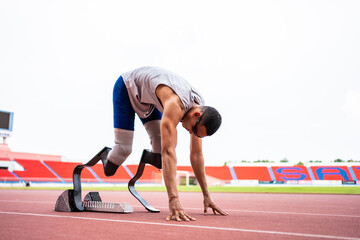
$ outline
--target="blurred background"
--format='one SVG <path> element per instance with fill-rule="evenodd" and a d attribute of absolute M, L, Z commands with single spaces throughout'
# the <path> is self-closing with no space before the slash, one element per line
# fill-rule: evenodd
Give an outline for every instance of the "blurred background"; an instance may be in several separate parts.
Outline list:
<path fill-rule="evenodd" d="M 218 109 L 223 117 L 223 125 L 215 135 L 203 140 L 206 165 L 222 165 L 226 162 L 256 161 L 260 160 L 297 162 L 347 160 L 360 160 L 360 26 L 360 1 L 179 1 L 124 1 L 100 0 L 90 1 L 0 0 L 0 110 L 14 112 L 13 136 L 6 140 L 12 151 L 62 155 L 65 161 L 87 161 L 104 146 L 113 147 L 112 92 L 114 83 L 122 73 L 143 66 L 159 66 L 170 70 L 184 77 L 205 96 L 206 104 Z M 133 152 L 126 164 L 138 163 L 143 148 L 150 148 L 150 142 L 140 121 L 136 119 Z M 187 131 L 178 125 L 178 165 L 189 165 L 189 137 Z"/>

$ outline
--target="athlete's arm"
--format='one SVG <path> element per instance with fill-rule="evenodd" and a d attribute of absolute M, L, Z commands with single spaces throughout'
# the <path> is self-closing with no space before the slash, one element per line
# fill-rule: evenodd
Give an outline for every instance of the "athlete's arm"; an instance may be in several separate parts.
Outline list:
<path fill-rule="evenodd" d="M 174 217 L 178 221 L 184 220 L 185 221 L 196 220 L 185 213 L 179 199 L 176 181 L 176 172 L 177 160 L 175 150 L 177 143 L 177 132 L 176 128 L 181 119 L 184 114 L 184 108 L 178 96 L 169 88 L 165 86 L 161 86 L 157 88 L 156 93 L 162 104 L 164 109 L 160 127 L 161 133 L 161 143 L 162 165 L 164 181 L 166 186 L 169 200 L 169 214 L 166 220 L 170 220 Z"/>
<path fill-rule="evenodd" d="M 197 180 L 201 188 L 204 198 L 204 213 L 207 214 L 207 210 L 209 207 L 213 209 L 214 214 L 218 213 L 222 215 L 228 215 L 228 213 L 222 210 L 218 207 L 216 205 L 211 198 L 208 189 L 205 170 L 204 159 L 202 149 L 202 139 L 195 136 L 195 135 L 191 134 L 190 137 L 190 159 L 193 170 Z"/>

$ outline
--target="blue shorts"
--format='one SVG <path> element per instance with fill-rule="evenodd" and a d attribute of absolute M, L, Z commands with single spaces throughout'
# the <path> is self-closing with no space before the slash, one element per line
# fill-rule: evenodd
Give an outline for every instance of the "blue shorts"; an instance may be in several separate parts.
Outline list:
<path fill-rule="evenodd" d="M 113 110 L 114 124 L 114 128 L 119 128 L 134 131 L 135 112 L 131 104 L 127 90 L 121 75 L 116 82 L 113 91 Z M 143 124 L 150 121 L 155 120 L 160 120 L 163 114 L 159 110 L 155 108 L 151 115 L 146 118 L 140 118 Z"/>

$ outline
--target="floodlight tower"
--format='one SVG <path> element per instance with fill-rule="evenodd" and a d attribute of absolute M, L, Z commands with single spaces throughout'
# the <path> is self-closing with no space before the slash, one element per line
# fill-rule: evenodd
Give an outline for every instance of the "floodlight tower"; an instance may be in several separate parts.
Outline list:
<path fill-rule="evenodd" d="M 0 110 L 0 137 L 4 138 L 3 139 L 3 144 L 6 144 L 6 138 L 11 136 L 12 135 L 13 123 L 13 119 L 14 113 L 12 112 L 4 111 Z"/>

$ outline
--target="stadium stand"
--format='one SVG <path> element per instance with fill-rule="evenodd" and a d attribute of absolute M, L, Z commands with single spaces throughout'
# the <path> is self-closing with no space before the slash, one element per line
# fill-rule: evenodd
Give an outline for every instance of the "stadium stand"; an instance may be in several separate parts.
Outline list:
<path fill-rule="evenodd" d="M 16 159 L 14 160 L 22 166 L 23 166 L 24 170 L 25 171 L 14 171 L 15 174 L 25 181 L 38 182 L 60 182 L 62 181 L 43 164 L 38 160 L 32 160 Z"/>
<path fill-rule="evenodd" d="M 229 167 L 225 166 L 221 166 L 217 167 L 213 166 L 209 166 L 205 168 L 206 174 L 211 177 L 215 178 L 220 179 L 226 182 L 229 182 L 234 179 L 233 178 L 230 171 Z"/>
<path fill-rule="evenodd" d="M 282 166 L 273 166 L 271 168 L 274 174 L 275 179 L 273 180 L 280 181 L 299 180 L 311 180 L 310 174 L 308 172 L 307 168 L 303 166 L 286 167 Z"/>
<path fill-rule="evenodd" d="M 44 162 L 47 166 L 51 170 L 57 174 L 63 182 L 72 182 L 73 180 L 73 171 L 76 166 L 81 164 L 83 163 L 75 162 L 64 162 L 48 161 L 44 161 Z M 81 175 L 82 181 L 87 182 L 99 182 L 99 180 L 86 168 L 82 171 Z"/>
<path fill-rule="evenodd" d="M 215 183 L 227 184 L 237 180 L 256 180 L 264 182 L 294 182 L 305 181 L 309 182 L 322 180 L 331 181 L 354 182 L 359 184 L 360 176 L 360 166 L 347 164 L 341 165 L 334 164 L 325 166 L 267 166 L 210 166 L 204 167 L 207 175 L 208 184 Z M 7 144 L 0 144 L 0 182 L 4 183 L 9 182 L 43 182 L 66 183 L 71 183 L 74 168 L 81 162 L 61 162 L 61 156 L 41 154 L 11 152 Z M 102 164 L 96 164 L 95 166 L 83 169 L 81 176 L 82 182 L 95 183 L 127 183 L 136 173 L 138 165 L 121 165 L 115 175 L 110 177 L 105 177 Z M 146 165 L 143 175 L 138 181 L 140 183 L 162 183 L 162 172 L 150 165 Z M 177 169 L 179 175 L 186 173 L 186 177 L 193 177 L 194 174 L 191 166 L 178 166 Z"/>
<path fill-rule="evenodd" d="M 350 174 L 349 169 L 348 167 L 344 166 L 311 166 L 311 169 L 314 174 L 315 180 L 340 180 L 345 181 L 354 180 L 352 174 Z"/>
<path fill-rule="evenodd" d="M 17 182 L 21 180 L 6 169 L 0 169 L 0 181 L 5 182 Z"/>
<path fill-rule="evenodd" d="M 177 169 L 179 171 L 186 171 L 190 173 L 191 174 L 193 174 L 193 170 L 191 166 L 178 166 Z"/>
<path fill-rule="evenodd" d="M 270 181 L 272 180 L 269 172 L 266 166 L 258 166 L 260 167 L 254 166 L 246 166 L 242 167 L 234 166 L 233 168 L 236 174 L 237 179 L 242 180 L 253 180 L 266 181 Z"/>
<path fill-rule="evenodd" d="M 159 170 L 155 167 L 150 165 L 146 165 L 142 177 L 136 182 L 141 183 L 151 183 L 156 179 L 157 183 L 159 180 L 159 172 L 161 175 L 161 171 Z M 126 167 L 129 169 L 132 175 L 135 175 L 137 171 L 138 165 L 127 165 Z M 160 181 L 161 183 L 161 180 Z"/>
<path fill-rule="evenodd" d="M 130 180 L 132 176 L 126 171 L 126 166 L 120 166 L 117 171 L 114 175 L 110 177 L 106 177 L 104 173 L 103 166 L 102 164 L 97 164 L 91 168 L 95 173 L 101 180 L 102 182 L 109 183 L 109 182 L 116 183 L 126 183 Z"/>
<path fill-rule="evenodd" d="M 313 166 L 309 167 L 299 166 L 275 166 L 271 167 L 261 166 L 236 166 L 232 167 L 224 166 L 219 167 L 209 166 L 205 168 L 208 179 L 212 179 L 213 182 L 220 181 L 223 183 L 229 183 L 233 180 L 246 180 L 273 181 L 299 181 L 304 180 L 308 181 L 317 180 L 358 181 L 360 178 L 360 166 Z M 82 163 L 31 160 L 15 159 L 18 164 L 24 168 L 24 171 L 17 170 L 11 171 L 5 167 L 0 168 L 0 182 L 20 181 L 33 182 L 57 182 L 72 183 L 72 174 L 75 167 Z M 136 173 L 138 165 L 121 165 L 115 175 L 111 177 L 106 177 L 103 172 L 103 168 L 101 164 L 97 164 L 91 168 L 85 168 L 82 173 L 81 177 L 83 182 L 94 183 L 100 182 L 107 183 L 127 183 Z M 153 166 L 147 165 L 142 176 L 138 182 L 141 183 L 162 183 L 162 172 Z M 177 171 L 182 172 L 187 172 L 193 177 L 193 172 L 191 166 L 178 166 Z"/>
<path fill-rule="evenodd" d="M 359 181 L 360 181 L 360 166 L 352 166 L 351 169 L 354 173 L 354 177 Z"/>

